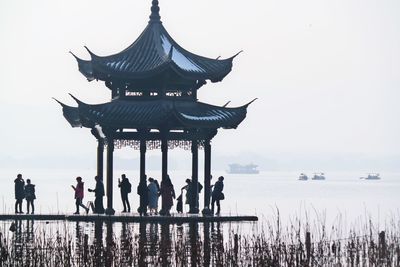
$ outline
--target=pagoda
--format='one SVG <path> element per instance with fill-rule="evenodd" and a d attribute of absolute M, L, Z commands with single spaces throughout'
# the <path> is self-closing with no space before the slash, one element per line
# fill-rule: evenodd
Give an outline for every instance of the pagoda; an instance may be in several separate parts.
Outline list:
<path fill-rule="evenodd" d="M 239 107 L 216 106 L 197 101 L 197 91 L 208 81 L 215 83 L 223 80 L 232 68 L 232 63 L 237 54 L 227 59 L 211 59 L 191 53 L 180 46 L 168 33 L 161 22 L 158 1 L 153 0 L 149 23 L 139 37 L 126 49 L 116 54 L 108 56 L 98 56 L 85 47 L 90 55 L 90 60 L 83 60 L 73 54 L 77 61 L 80 71 L 89 81 L 98 80 L 104 81 L 106 86 L 111 92 L 111 102 L 93 105 L 85 103 L 71 95 L 77 103 L 77 107 L 71 107 L 60 102 L 64 116 L 72 127 L 87 127 L 98 141 L 97 154 L 97 175 L 103 180 L 103 153 L 106 148 L 106 191 L 107 203 L 106 214 L 113 215 L 113 152 L 115 148 L 130 147 L 140 151 L 140 186 L 146 185 L 146 150 L 160 149 L 162 154 L 161 167 L 161 176 L 164 181 L 168 175 L 168 150 L 179 147 L 192 151 L 192 181 L 195 188 L 198 183 L 198 159 L 199 149 L 204 150 L 204 205 L 203 214 L 210 214 L 211 141 L 219 128 L 234 129 L 245 119 L 249 103 Z M 193 190 L 190 201 L 190 213 L 199 213 L 197 190 Z M 140 199 L 141 205 L 144 199 Z"/>

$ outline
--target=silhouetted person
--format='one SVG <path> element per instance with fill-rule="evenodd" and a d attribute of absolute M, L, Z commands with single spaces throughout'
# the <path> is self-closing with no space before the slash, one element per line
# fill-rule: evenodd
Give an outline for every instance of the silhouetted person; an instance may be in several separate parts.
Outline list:
<path fill-rule="evenodd" d="M 192 209 L 193 208 L 198 208 L 199 206 L 199 195 L 197 194 L 196 202 L 194 203 L 192 203 L 192 194 L 195 189 L 191 179 L 186 179 L 187 186 L 186 184 L 181 190 L 186 190 L 186 192 L 185 199 L 186 197 L 185 204 L 186 204 L 190 205 L 190 209 L 189 213 Z M 201 182 L 198 182 L 197 189 L 198 193 L 200 193 L 203 187 L 200 183 Z"/>
<path fill-rule="evenodd" d="M 214 188 L 212 194 L 212 204 L 211 202 L 212 208 L 212 213 L 214 213 L 214 204 L 216 201 L 217 209 L 216 215 L 219 215 L 220 213 L 220 200 L 223 200 L 224 198 L 223 189 L 224 185 L 223 183 L 224 177 L 222 176 L 220 176 L 214 186 Z"/>
<path fill-rule="evenodd" d="M 147 207 L 149 203 L 148 189 L 146 181 L 147 176 L 145 174 L 145 179 L 142 179 L 146 182 L 140 182 L 137 188 L 137 193 L 140 197 L 140 205 L 138 209 L 140 216 L 147 216 Z"/>
<path fill-rule="evenodd" d="M 176 209 L 178 213 L 183 213 L 183 193 L 181 189 L 181 193 L 177 198 Z"/>
<path fill-rule="evenodd" d="M 16 201 L 15 206 L 15 213 L 23 213 L 22 210 L 22 202 L 25 197 L 24 187 L 25 183 L 23 179 L 21 174 L 18 174 L 16 179 L 14 180 L 15 186 L 15 197 Z"/>
<path fill-rule="evenodd" d="M 169 176 L 168 174 L 166 178 L 166 179 L 161 182 L 161 187 L 162 205 L 162 209 L 160 212 L 161 215 L 165 215 L 170 216 L 170 212 L 171 208 L 173 205 L 173 199 L 175 199 L 175 193 L 173 185 Z"/>
<path fill-rule="evenodd" d="M 158 190 L 157 184 L 156 184 L 154 179 L 150 177 L 148 180 L 149 181 L 148 188 L 148 206 L 150 214 L 157 214 L 158 208 L 159 188 Z"/>
<path fill-rule="evenodd" d="M 121 176 L 122 180 L 119 179 L 118 182 L 119 182 L 118 185 L 120 188 L 123 205 L 124 208 L 122 212 L 129 212 L 131 211 L 130 204 L 128 199 L 128 195 L 131 191 L 131 184 L 125 174 L 122 174 Z"/>
<path fill-rule="evenodd" d="M 75 195 L 76 203 L 75 201 L 76 207 L 76 212 L 73 214 L 79 214 L 79 206 L 83 207 L 87 213 L 89 212 L 89 208 L 87 207 L 83 204 L 82 203 L 84 196 L 84 184 L 81 177 L 77 177 L 76 179 L 77 183 L 76 187 L 72 185 L 70 186 L 74 189 L 75 193 Z"/>
<path fill-rule="evenodd" d="M 88 189 L 89 192 L 94 192 L 95 194 L 94 213 L 101 214 L 103 214 L 105 210 L 104 209 L 103 202 L 103 198 L 105 194 L 104 189 L 104 185 L 101 179 L 97 176 L 95 176 L 96 185 L 94 190 L 92 189 Z"/>
<path fill-rule="evenodd" d="M 31 180 L 29 179 L 27 179 L 27 185 L 25 185 L 25 196 L 27 203 L 27 213 L 28 215 L 30 211 L 30 207 L 32 208 L 31 211 L 32 210 L 31 214 L 34 214 L 34 199 L 36 199 L 35 190 L 35 185 L 31 184 Z"/>

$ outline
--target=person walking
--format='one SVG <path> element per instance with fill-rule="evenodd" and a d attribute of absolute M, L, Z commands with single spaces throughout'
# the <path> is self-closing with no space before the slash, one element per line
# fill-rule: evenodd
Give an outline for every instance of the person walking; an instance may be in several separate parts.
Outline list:
<path fill-rule="evenodd" d="M 148 187 L 147 185 L 148 191 L 148 206 L 150 214 L 150 215 L 154 214 L 157 215 L 158 210 L 158 206 L 159 190 L 156 183 L 154 179 L 150 177 L 148 180 L 149 182 Z"/>
<path fill-rule="evenodd" d="M 212 208 L 212 213 L 214 213 L 214 206 L 215 202 L 217 206 L 217 211 L 215 215 L 219 215 L 220 213 L 220 200 L 222 200 L 225 198 L 223 192 L 222 193 L 224 186 L 223 182 L 224 178 L 225 177 L 221 176 L 218 179 L 218 180 L 213 187 L 214 187 L 212 194 L 212 204 L 211 202 Z"/>
<path fill-rule="evenodd" d="M 129 213 L 131 211 L 128 195 L 131 191 L 131 184 L 125 174 L 122 174 L 121 176 L 122 180 L 119 179 L 118 181 L 118 185 L 120 188 L 121 196 L 124 208 L 122 212 L 127 212 Z"/>
<path fill-rule="evenodd" d="M 104 189 L 104 185 L 100 177 L 96 176 L 95 177 L 96 185 L 94 190 L 92 189 L 88 189 L 89 192 L 93 192 L 95 193 L 95 197 L 94 208 L 92 207 L 94 209 L 94 213 L 98 214 L 102 214 L 105 212 L 103 204 L 103 198 L 105 194 Z"/>
<path fill-rule="evenodd" d="M 25 185 L 25 198 L 27 202 L 27 214 L 29 214 L 30 210 L 30 206 L 32 209 L 31 214 L 34 214 L 34 199 L 36 199 L 35 190 L 35 185 L 31 184 L 31 180 L 29 179 L 27 179 L 27 185 Z"/>
<path fill-rule="evenodd" d="M 170 216 L 170 211 L 173 205 L 173 199 L 175 199 L 175 193 L 173 185 L 169 176 L 168 174 L 166 178 L 166 179 L 161 182 L 161 187 L 162 207 L 160 214 L 163 215 Z"/>
<path fill-rule="evenodd" d="M 22 214 L 22 202 L 25 197 L 24 187 L 25 183 L 22 177 L 22 174 L 18 174 L 16 179 L 14 180 L 15 186 L 15 200 L 16 198 L 15 207 L 15 213 L 19 213 Z"/>
<path fill-rule="evenodd" d="M 88 211 L 89 213 L 89 208 L 85 206 L 82 202 L 84 197 L 84 183 L 82 182 L 82 178 L 78 176 L 76 179 L 77 183 L 76 187 L 72 185 L 70 186 L 74 189 L 76 202 L 75 201 L 76 207 L 76 212 L 73 214 L 79 214 L 79 206 L 80 206 L 85 209 L 87 215 Z"/>

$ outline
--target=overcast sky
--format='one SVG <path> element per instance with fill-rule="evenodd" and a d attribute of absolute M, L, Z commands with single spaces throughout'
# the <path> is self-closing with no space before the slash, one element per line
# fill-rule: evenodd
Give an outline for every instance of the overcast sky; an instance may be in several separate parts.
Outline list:
<path fill-rule="evenodd" d="M 268 157 L 292 154 L 305 156 L 316 155 L 331 156 L 354 155 L 385 158 L 399 155 L 400 145 L 399 101 L 400 71 L 400 0 L 249 0 L 245 1 L 219 0 L 160 0 L 161 15 L 164 26 L 178 43 L 189 51 L 212 58 L 231 56 L 241 50 L 245 51 L 235 59 L 232 72 L 220 83 L 208 84 L 200 89 L 198 94 L 200 101 L 222 105 L 231 100 L 230 106 L 240 106 L 257 97 L 257 101 L 249 107 L 247 117 L 237 130 L 221 130 L 213 142 L 213 150 L 218 154 L 236 155 L 251 152 Z M 25 0 L 0 0 L 0 117 L 2 124 L 0 134 L 1 158 L 23 158 L 81 154 L 89 156 L 94 155 L 96 143 L 89 129 L 73 129 L 63 117 L 60 106 L 50 98 L 55 97 L 67 104 L 75 105 L 68 92 L 88 103 L 109 102 L 110 92 L 102 82 L 89 82 L 79 73 L 77 63 L 68 52 L 72 51 L 82 58 L 89 58 L 84 45 L 99 55 L 107 55 L 121 51 L 133 42 L 147 25 L 151 0 L 108 1 L 102 0 Z"/>

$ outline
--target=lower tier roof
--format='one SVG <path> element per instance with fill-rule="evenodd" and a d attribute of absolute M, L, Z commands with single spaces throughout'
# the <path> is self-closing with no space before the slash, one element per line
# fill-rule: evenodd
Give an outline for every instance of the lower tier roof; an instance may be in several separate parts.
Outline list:
<path fill-rule="evenodd" d="M 247 112 L 247 108 L 250 103 L 240 107 L 232 108 L 215 106 L 199 102 L 183 100 L 162 99 L 150 100 L 122 100 L 118 99 L 106 103 L 93 105 L 85 103 L 73 97 L 78 104 L 78 107 L 72 107 L 59 102 L 62 106 L 64 116 L 72 127 L 85 127 L 92 128 L 99 124 L 102 128 L 119 129 L 171 129 L 210 128 L 224 128 L 228 129 L 235 128 L 245 119 Z"/>

